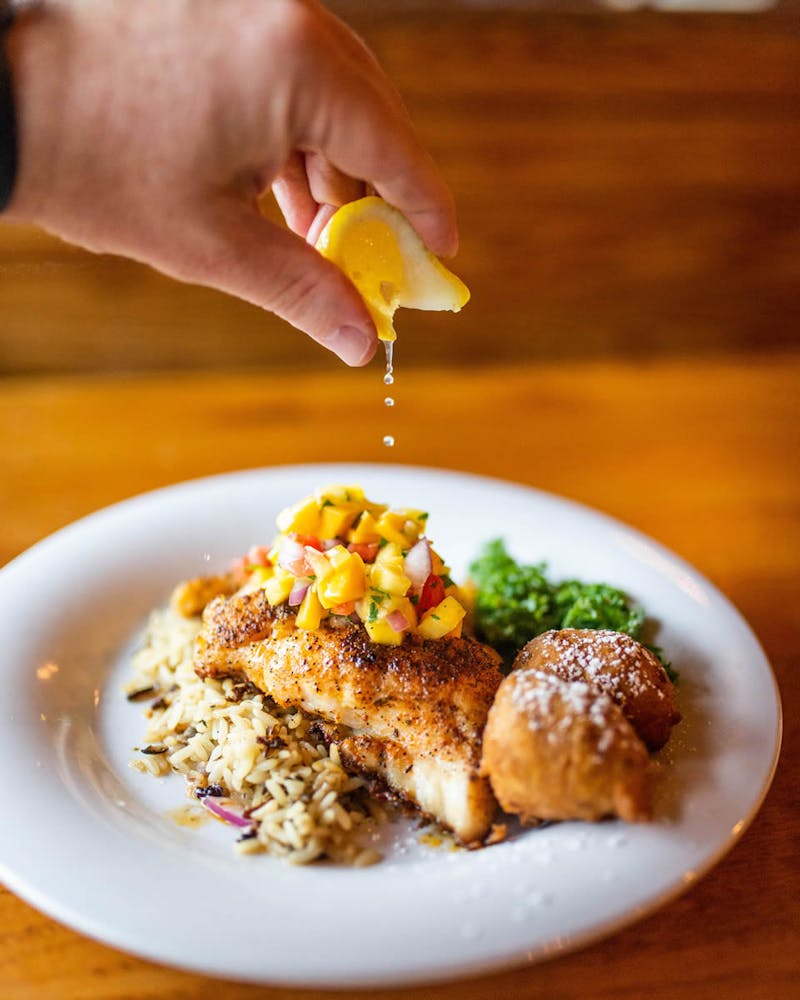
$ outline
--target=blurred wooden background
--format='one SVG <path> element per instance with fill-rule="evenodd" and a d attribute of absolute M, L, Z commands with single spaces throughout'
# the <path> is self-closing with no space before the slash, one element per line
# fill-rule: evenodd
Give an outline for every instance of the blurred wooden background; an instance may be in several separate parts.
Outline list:
<path fill-rule="evenodd" d="M 726 351 L 775 350 L 800 341 L 800 8 L 795 2 L 766 13 L 747 15 L 584 12 L 564 13 L 463 4 L 383 3 L 332 3 L 367 40 L 404 95 L 417 124 L 452 187 L 458 206 L 463 246 L 454 266 L 472 288 L 473 301 L 460 316 L 400 313 L 399 361 L 416 366 L 606 356 L 646 357 Z M 338 362 L 267 314 L 217 293 L 176 283 L 134 263 L 85 253 L 30 229 L 0 225 L 0 374 L 186 368 L 330 368 Z"/>

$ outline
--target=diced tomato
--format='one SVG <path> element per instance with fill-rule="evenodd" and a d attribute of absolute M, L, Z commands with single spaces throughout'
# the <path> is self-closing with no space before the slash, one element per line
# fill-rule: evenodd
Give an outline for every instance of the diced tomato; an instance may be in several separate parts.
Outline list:
<path fill-rule="evenodd" d="M 439 604 L 445 597 L 445 586 L 441 577 L 435 574 L 431 574 L 427 579 L 422 589 L 417 607 L 417 611 L 420 615 L 429 609 Z"/>
<path fill-rule="evenodd" d="M 315 536 L 296 533 L 294 536 L 299 543 L 304 546 L 308 546 L 315 549 L 320 552 L 323 551 L 323 543 Z"/>
<path fill-rule="evenodd" d="M 355 600 L 349 601 L 336 606 L 330 609 L 331 613 L 336 615 L 347 616 L 351 615 L 355 609 Z"/>
<path fill-rule="evenodd" d="M 360 556 L 364 563 L 373 563 L 379 550 L 379 543 L 349 543 L 347 547 L 350 552 Z"/>
<path fill-rule="evenodd" d="M 250 563 L 246 556 L 242 556 L 235 559 L 230 563 L 229 572 L 238 580 L 242 582 L 246 580 L 247 576 L 250 571 Z"/>
<path fill-rule="evenodd" d="M 246 557 L 246 563 L 251 566 L 268 566 L 272 565 L 269 555 L 270 549 L 268 546 L 252 546 Z"/>

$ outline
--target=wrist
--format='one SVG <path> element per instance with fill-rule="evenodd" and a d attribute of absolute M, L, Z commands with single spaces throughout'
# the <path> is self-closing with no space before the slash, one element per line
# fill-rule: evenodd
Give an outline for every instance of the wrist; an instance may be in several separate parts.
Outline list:
<path fill-rule="evenodd" d="M 16 167 L 14 184 L 4 215 L 9 218 L 21 221 L 36 221 L 47 191 L 47 179 L 55 169 L 63 54 L 56 35 L 59 14 L 40 2 L 26 3 L 12 3 L 13 19 L 4 36 L 5 55 L 13 101 L 16 142 Z"/>
<path fill-rule="evenodd" d="M 16 105 L 11 74 L 10 62 L 6 53 L 6 38 L 14 17 L 14 11 L 8 0 L 0 0 L 0 212 L 4 211 L 9 203 L 15 187 L 18 165 L 18 152 L 16 110 Z"/>

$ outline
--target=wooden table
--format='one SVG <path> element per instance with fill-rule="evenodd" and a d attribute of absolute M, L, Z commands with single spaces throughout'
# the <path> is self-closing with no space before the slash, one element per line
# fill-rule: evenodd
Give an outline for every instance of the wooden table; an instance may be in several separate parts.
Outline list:
<path fill-rule="evenodd" d="M 20 377 L 0 382 L 0 563 L 52 530 L 111 501 L 176 480 L 254 465 L 327 460 L 370 460 L 439 465 L 518 480 L 595 505 L 658 538 L 697 566 L 732 598 L 760 635 L 782 687 L 786 722 L 783 756 L 772 790 L 749 831 L 735 849 L 686 896 L 602 943 L 534 967 L 455 984 L 368 996 L 465 999 L 498 997 L 731 998 L 766 1000 L 792 995 L 800 976 L 800 868 L 797 864 L 800 690 L 796 678 L 798 642 L 797 581 L 800 576 L 800 486 L 798 482 L 800 350 L 776 356 L 648 363 L 598 362 L 433 371 L 399 369 L 394 412 L 385 411 L 379 368 L 345 372 L 332 360 L 317 374 Z M 309 997 L 315 994 L 216 982 L 149 964 L 96 943 L 51 921 L 6 891 L 0 891 L 0 996 L 13 1000 L 94 998 Z M 387 430 L 398 440 L 391 455 L 380 442 Z M 13 822 L 13 783 L 2 822 Z"/>

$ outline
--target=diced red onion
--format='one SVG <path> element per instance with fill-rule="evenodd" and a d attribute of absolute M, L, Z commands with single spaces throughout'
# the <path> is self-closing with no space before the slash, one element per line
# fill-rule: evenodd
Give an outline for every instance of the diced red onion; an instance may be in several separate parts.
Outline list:
<path fill-rule="evenodd" d="M 400 632 L 408 628 L 410 624 L 405 615 L 399 610 L 394 610 L 386 616 L 386 623 L 396 632 Z"/>
<path fill-rule="evenodd" d="M 333 538 L 335 539 L 326 539 L 322 541 L 322 550 L 327 551 L 341 544 L 340 540 Z"/>
<path fill-rule="evenodd" d="M 432 572 L 432 560 L 430 544 L 427 538 L 422 538 L 414 545 L 406 555 L 404 563 L 404 572 L 411 582 L 413 592 L 419 592 Z"/>
<path fill-rule="evenodd" d="M 303 545 L 294 539 L 287 537 L 281 543 L 278 561 L 279 565 L 286 570 L 296 576 L 304 576 L 308 571 L 305 556 L 305 550 Z"/>
<path fill-rule="evenodd" d="M 294 607 L 299 606 L 302 602 L 309 588 L 311 581 L 306 578 L 301 578 L 296 580 L 290 593 L 288 599 L 289 606 Z"/>
<path fill-rule="evenodd" d="M 206 795 L 200 800 L 202 805 L 213 814 L 224 821 L 239 827 L 247 827 L 252 826 L 252 821 L 244 816 L 231 802 L 229 799 Z"/>

